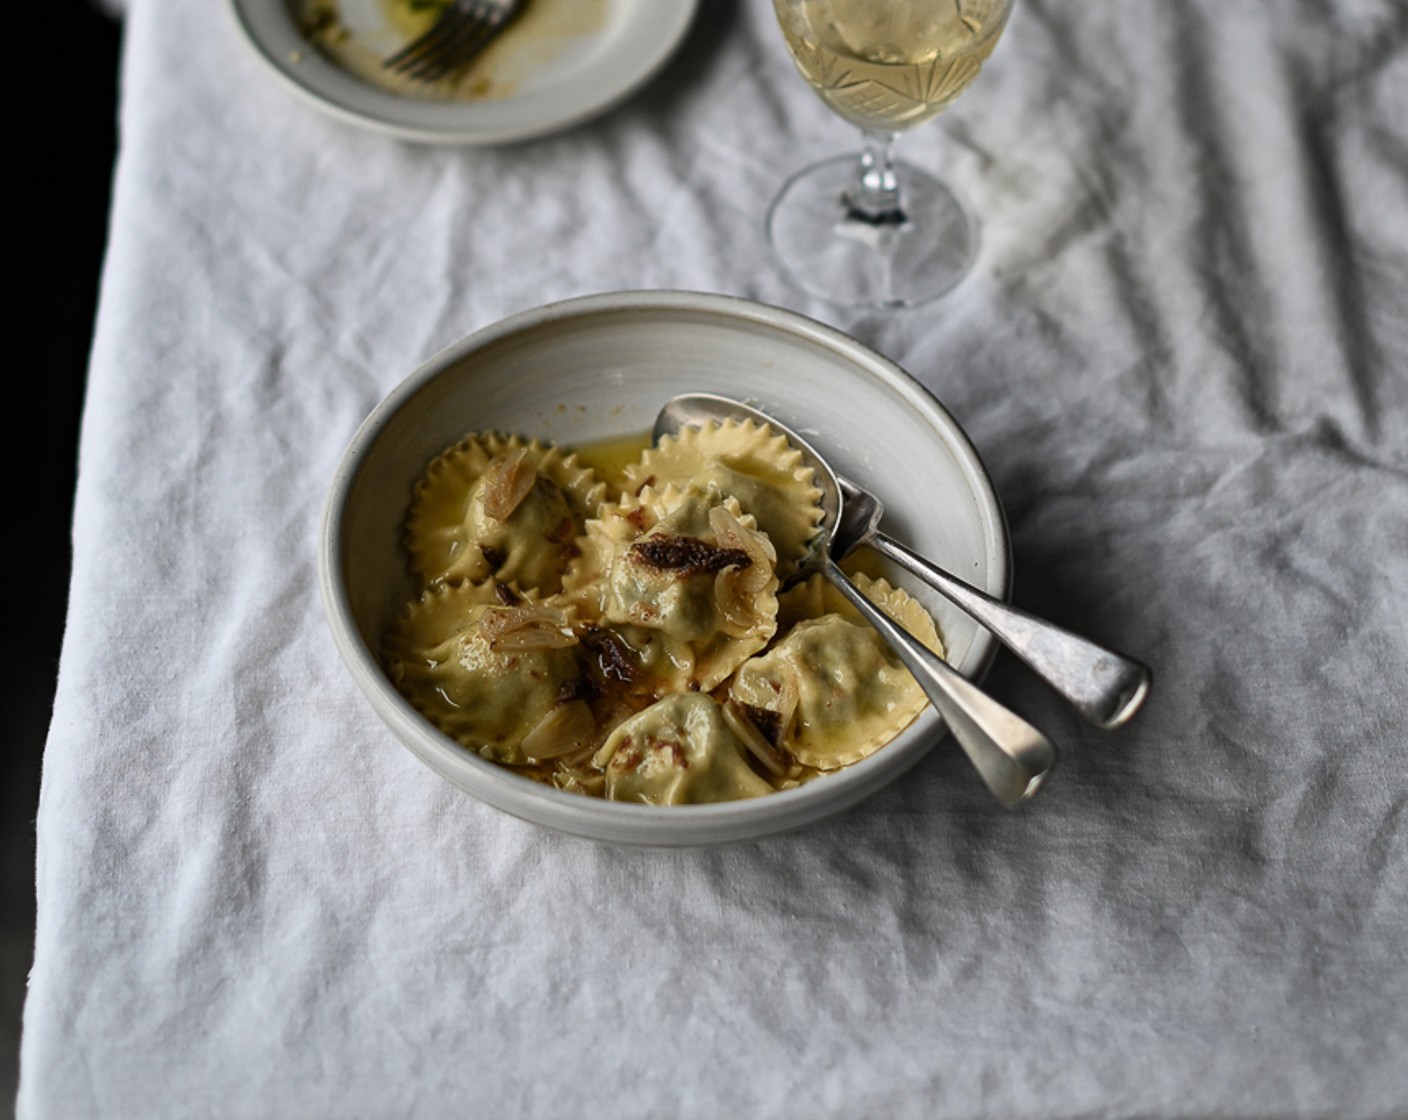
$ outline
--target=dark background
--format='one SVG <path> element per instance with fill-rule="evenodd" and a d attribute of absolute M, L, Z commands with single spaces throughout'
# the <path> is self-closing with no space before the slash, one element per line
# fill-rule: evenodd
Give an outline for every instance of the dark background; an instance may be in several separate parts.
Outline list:
<path fill-rule="evenodd" d="M 0 850 L 0 1116 L 11 1115 L 17 1081 L 20 1020 L 34 937 L 34 829 L 44 744 L 52 708 L 69 577 L 71 520 L 81 406 L 104 248 L 115 147 L 120 22 L 85 0 L 60 0 L 31 9 L 25 22 L 41 17 L 45 24 L 25 37 L 46 44 L 44 69 L 18 68 L 24 98 L 15 102 L 21 158 L 11 162 L 9 180 L 20 187 L 20 199 L 7 207 L 12 239 L 10 304 L 21 347 L 7 363 L 6 439 L 10 591 L 3 647 L 3 749 L 6 761 Z"/>

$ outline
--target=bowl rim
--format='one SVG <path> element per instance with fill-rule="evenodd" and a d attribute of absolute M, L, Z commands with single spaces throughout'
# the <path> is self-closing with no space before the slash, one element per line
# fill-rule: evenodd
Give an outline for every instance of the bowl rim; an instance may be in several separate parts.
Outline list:
<path fill-rule="evenodd" d="M 946 407 L 906 369 L 848 334 L 798 312 L 738 296 L 665 289 L 611 291 L 563 299 L 513 313 L 476 330 L 429 356 L 387 393 L 360 424 L 339 461 L 324 507 L 319 542 L 318 570 L 325 617 L 342 660 L 373 709 L 402 744 L 446 780 L 495 808 L 536 824 L 587 839 L 640 846 L 692 846 L 751 840 L 796 828 L 860 801 L 916 765 L 947 732 L 931 707 L 919 716 L 933 726 L 898 750 L 882 750 L 828 778 L 761 798 L 699 805 L 656 806 L 583 797 L 523 777 L 464 748 L 432 725 L 398 692 L 362 638 L 345 585 L 344 508 L 369 453 L 389 421 L 429 383 L 475 351 L 512 336 L 573 320 L 628 313 L 667 317 L 685 314 L 761 326 L 823 346 L 885 383 L 916 407 L 954 447 L 956 460 L 982 515 L 989 592 L 1005 600 L 1011 593 L 1011 546 L 1005 512 L 977 448 Z M 980 681 L 998 650 L 995 638 L 978 626 L 960 671 Z"/>

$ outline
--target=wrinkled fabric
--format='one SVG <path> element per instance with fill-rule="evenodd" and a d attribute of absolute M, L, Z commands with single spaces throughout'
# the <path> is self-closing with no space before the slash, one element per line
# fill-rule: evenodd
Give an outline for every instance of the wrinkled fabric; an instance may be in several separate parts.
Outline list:
<path fill-rule="evenodd" d="M 842 312 L 799 295 L 771 263 L 761 231 L 767 202 L 791 172 L 855 140 L 795 75 L 764 0 L 705 0 L 683 48 L 643 91 L 589 124 L 534 142 L 477 150 L 409 146 L 324 117 L 272 80 L 218 0 L 127 0 L 117 187 L 83 422 L 70 611 L 38 819 L 38 937 L 23 1027 L 22 1117 L 1004 1117 L 1386 1117 L 1408 1115 L 1408 22 L 1397 0 L 1079 4 L 1023 0 L 983 76 L 949 113 L 901 140 L 901 155 L 952 180 L 983 223 L 975 272 L 945 301 L 902 314 Z M 316 534 L 332 471 L 358 423 L 419 360 L 504 315 L 558 298 L 621 288 L 679 288 L 738 294 L 797 309 L 847 330 L 912 371 L 957 415 L 983 456 L 1010 518 L 1017 604 L 1150 662 L 1156 688 L 1135 722 L 1113 735 L 1087 727 L 1010 655 L 998 659 L 987 684 L 1057 742 L 1062 762 L 1041 796 L 1016 812 L 996 807 L 950 740 L 904 780 L 843 815 L 788 836 L 713 851 L 625 850 L 568 839 L 507 817 L 452 789 L 393 742 L 336 658 L 316 594 Z"/>

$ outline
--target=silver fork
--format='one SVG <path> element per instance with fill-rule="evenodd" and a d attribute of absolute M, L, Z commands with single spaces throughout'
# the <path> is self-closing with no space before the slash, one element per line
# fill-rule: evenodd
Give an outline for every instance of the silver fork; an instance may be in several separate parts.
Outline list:
<path fill-rule="evenodd" d="M 382 61 L 384 68 L 416 80 L 431 82 L 441 79 L 464 65 L 491 42 L 520 10 L 525 0 L 452 0 L 430 28 L 422 35 Z"/>

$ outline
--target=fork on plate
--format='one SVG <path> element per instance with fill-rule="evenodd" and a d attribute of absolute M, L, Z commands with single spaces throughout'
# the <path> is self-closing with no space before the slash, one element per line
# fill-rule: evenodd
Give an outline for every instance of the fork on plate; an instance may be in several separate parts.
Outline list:
<path fill-rule="evenodd" d="M 383 68 L 419 81 L 433 82 L 445 77 L 466 64 L 489 44 L 519 12 L 526 0 L 452 0 L 426 32 L 382 61 Z"/>

